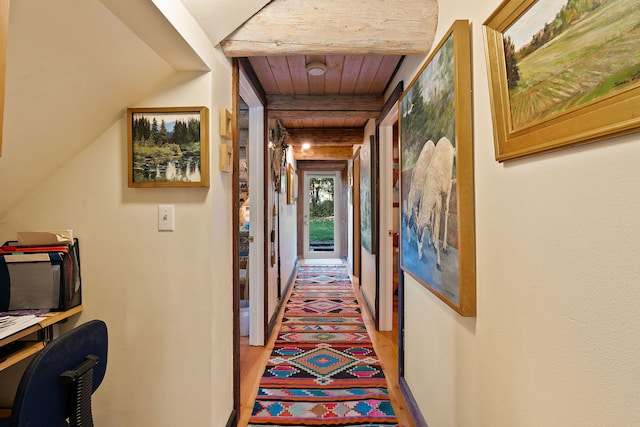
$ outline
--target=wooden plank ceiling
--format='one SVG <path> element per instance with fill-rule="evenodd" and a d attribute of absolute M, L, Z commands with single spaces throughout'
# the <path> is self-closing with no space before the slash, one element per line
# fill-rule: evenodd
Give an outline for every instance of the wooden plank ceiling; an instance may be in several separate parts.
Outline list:
<path fill-rule="evenodd" d="M 245 62 L 255 74 L 266 95 L 269 118 L 278 120 L 287 129 L 296 159 L 315 160 L 341 160 L 351 158 L 353 145 L 363 143 L 365 123 L 378 117 L 384 104 L 384 94 L 406 54 L 426 54 L 431 48 L 437 24 L 437 0 L 365 0 L 361 2 L 346 2 L 342 0 L 323 0 L 321 8 L 316 2 L 301 2 L 297 0 L 274 0 L 221 43 L 222 50 L 230 57 L 248 57 Z M 310 75 L 306 70 L 309 63 L 323 63 L 327 70 L 322 75 Z M 304 150 L 300 147 L 304 143 L 310 143 L 312 147 Z"/>

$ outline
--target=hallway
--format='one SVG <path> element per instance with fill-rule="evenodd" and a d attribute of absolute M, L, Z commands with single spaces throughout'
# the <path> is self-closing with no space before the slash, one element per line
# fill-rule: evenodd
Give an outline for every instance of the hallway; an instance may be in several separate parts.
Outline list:
<path fill-rule="evenodd" d="M 410 427 L 415 425 L 412 421 L 398 385 L 397 323 L 394 319 L 394 330 L 389 332 L 376 332 L 373 321 L 363 304 L 359 292 L 359 282 L 357 277 L 351 276 L 354 291 L 362 316 L 375 351 L 380 360 L 387 382 L 387 386 L 391 403 L 397 416 L 399 425 Z M 274 330 L 266 346 L 262 347 L 249 346 L 247 338 L 243 337 L 241 341 L 241 387 L 241 395 L 240 399 L 241 405 L 238 426 L 242 427 L 247 426 L 253 409 L 256 395 L 262 374 L 274 347 L 282 322 L 284 308 L 284 304 L 278 316 Z M 294 286 L 290 286 L 284 300 L 287 301 Z M 307 264 L 318 264 L 319 260 L 308 260 Z M 305 265 L 305 261 L 301 260 L 297 266 Z M 333 262 L 327 260 L 328 264 Z"/>

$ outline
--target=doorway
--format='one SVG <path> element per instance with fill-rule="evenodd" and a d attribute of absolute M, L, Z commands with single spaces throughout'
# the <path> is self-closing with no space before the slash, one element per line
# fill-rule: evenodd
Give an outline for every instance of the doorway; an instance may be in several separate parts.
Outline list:
<path fill-rule="evenodd" d="M 340 203 L 340 176 L 338 171 L 315 171 L 304 173 L 304 205 L 303 222 L 304 244 L 303 255 L 305 259 L 316 258 L 339 258 L 341 250 Z"/>
<path fill-rule="evenodd" d="M 239 264 L 241 284 L 240 295 L 240 332 L 242 336 L 248 336 L 248 343 L 253 346 L 264 346 L 265 334 L 265 313 L 264 308 L 265 290 L 264 281 L 265 237 L 264 159 L 265 133 L 264 106 L 242 71 L 239 77 L 238 145 L 239 163 L 238 169 L 240 208 L 240 226 L 238 231 L 240 235 L 240 260 Z"/>
<path fill-rule="evenodd" d="M 237 62 L 234 66 L 234 95 L 235 101 L 233 194 L 234 220 L 234 273 L 234 410 L 237 415 L 242 404 L 252 392 L 252 379 L 259 375 L 257 361 L 265 340 L 266 327 L 265 302 L 265 255 L 266 251 L 265 226 L 265 163 L 264 159 L 266 134 L 265 101 L 260 97 Z"/>

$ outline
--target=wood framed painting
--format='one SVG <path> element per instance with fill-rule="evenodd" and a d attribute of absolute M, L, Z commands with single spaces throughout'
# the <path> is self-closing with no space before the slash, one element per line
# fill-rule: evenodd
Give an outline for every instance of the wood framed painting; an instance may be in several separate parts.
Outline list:
<path fill-rule="evenodd" d="M 296 172 L 291 163 L 287 163 L 287 168 L 286 166 L 287 174 L 287 183 L 286 181 L 287 191 L 286 193 L 287 197 L 287 204 L 294 204 L 297 196 L 297 185 Z"/>
<path fill-rule="evenodd" d="M 134 108 L 127 109 L 128 131 L 128 187 L 209 187 L 209 112 L 207 107 L 194 107 Z"/>
<path fill-rule="evenodd" d="M 400 196 L 401 202 L 400 253 L 402 270 L 436 295 L 449 306 L 463 316 L 476 316 L 475 225 L 471 68 L 471 38 L 469 20 L 457 20 L 452 26 L 427 60 L 400 99 Z"/>
<path fill-rule="evenodd" d="M 231 113 L 225 108 L 220 108 L 220 136 L 225 139 L 232 140 L 233 138 L 233 117 Z"/>
<path fill-rule="evenodd" d="M 376 189 L 377 181 L 376 161 L 377 157 L 376 140 L 375 136 L 371 135 L 363 144 L 360 150 L 360 206 L 361 246 L 365 248 L 369 253 L 376 254 L 377 221 L 376 217 L 377 207 L 377 193 Z"/>
<path fill-rule="evenodd" d="M 486 56 L 490 86 L 496 160 L 502 161 L 591 142 L 609 137 L 637 131 L 640 127 L 640 58 L 637 53 L 640 42 L 640 34 L 636 29 L 640 16 L 637 0 L 505 0 L 484 23 Z"/>

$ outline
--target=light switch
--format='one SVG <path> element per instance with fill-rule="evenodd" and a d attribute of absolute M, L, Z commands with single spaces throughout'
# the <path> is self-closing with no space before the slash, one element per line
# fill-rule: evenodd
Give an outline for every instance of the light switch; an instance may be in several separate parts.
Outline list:
<path fill-rule="evenodd" d="M 158 231 L 175 231 L 174 212 L 174 205 L 158 205 Z"/>

